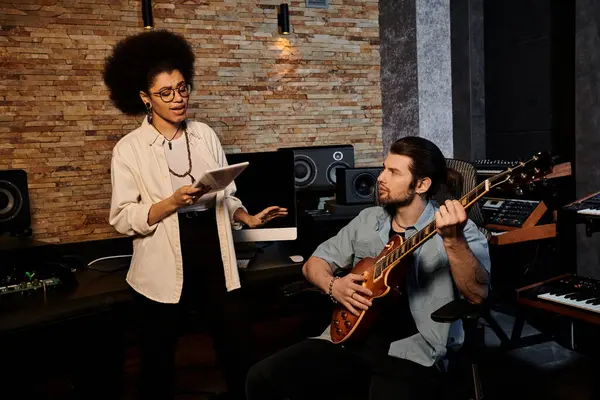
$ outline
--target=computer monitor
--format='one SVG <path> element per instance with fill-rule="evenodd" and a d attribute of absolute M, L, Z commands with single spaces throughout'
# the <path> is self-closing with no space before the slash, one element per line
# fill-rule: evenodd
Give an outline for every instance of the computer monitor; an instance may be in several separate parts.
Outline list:
<path fill-rule="evenodd" d="M 235 180 L 237 190 L 235 196 L 239 198 L 250 214 L 253 215 L 270 206 L 278 206 L 287 208 L 288 216 L 273 219 L 259 228 L 250 228 L 246 226 L 239 230 L 233 230 L 233 237 L 235 242 L 254 242 L 287 241 L 296 240 L 297 236 L 296 201 L 296 195 L 294 173 L 294 155 L 292 151 L 276 151 L 272 152 L 242 153 L 227 154 L 228 164 L 238 163 L 248 161 L 249 165 Z"/>

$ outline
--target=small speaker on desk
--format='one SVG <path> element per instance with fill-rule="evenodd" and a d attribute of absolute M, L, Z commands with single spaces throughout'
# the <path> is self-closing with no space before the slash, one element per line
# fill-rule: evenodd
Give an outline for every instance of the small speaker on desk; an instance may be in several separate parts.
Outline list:
<path fill-rule="evenodd" d="M 0 171 L 0 234 L 20 235 L 31 236 L 31 223 L 30 208 L 27 179 L 27 173 L 23 170 L 18 169 L 14 170 L 6 170 Z"/>
<path fill-rule="evenodd" d="M 338 204 L 342 205 L 365 204 L 375 204 L 377 193 L 377 179 L 383 168 L 350 168 L 337 170 L 337 179 L 336 200 Z"/>
<path fill-rule="evenodd" d="M 295 177 L 295 183 L 296 189 L 301 191 L 324 190 L 334 190 L 336 186 L 336 170 L 354 167 L 354 149 L 352 145 L 332 145 L 330 146 L 296 147 L 294 148 L 282 148 L 279 150 L 292 150 L 294 153 Z"/>

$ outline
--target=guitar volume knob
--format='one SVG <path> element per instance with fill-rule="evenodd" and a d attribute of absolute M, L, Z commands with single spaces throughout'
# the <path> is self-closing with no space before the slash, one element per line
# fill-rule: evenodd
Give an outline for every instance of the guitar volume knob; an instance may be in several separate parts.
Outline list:
<path fill-rule="evenodd" d="M 347 314 L 346 311 L 342 311 L 341 315 L 344 320 L 348 319 L 347 318 Z"/>
<path fill-rule="evenodd" d="M 350 328 L 351 324 L 350 321 L 345 321 L 344 325 L 345 325 L 346 328 Z"/>

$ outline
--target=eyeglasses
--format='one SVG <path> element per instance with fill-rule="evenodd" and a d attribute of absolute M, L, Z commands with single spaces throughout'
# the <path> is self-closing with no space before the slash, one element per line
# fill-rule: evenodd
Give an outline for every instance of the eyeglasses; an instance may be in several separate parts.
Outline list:
<path fill-rule="evenodd" d="M 161 100 L 166 103 L 172 102 L 175 97 L 175 91 L 179 92 L 180 96 L 184 98 L 189 97 L 191 89 L 191 85 L 185 84 L 180 86 L 175 89 L 167 88 L 169 89 L 164 89 L 157 93 L 152 94 L 160 96 Z"/>

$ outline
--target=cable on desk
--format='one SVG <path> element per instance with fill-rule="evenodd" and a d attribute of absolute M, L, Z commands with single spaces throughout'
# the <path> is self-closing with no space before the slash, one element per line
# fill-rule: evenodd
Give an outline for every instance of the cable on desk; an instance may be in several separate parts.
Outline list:
<path fill-rule="evenodd" d="M 130 258 L 133 256 L 131 255 L 117 255 L 115 256 L 108 256 L 99 258 L 92 261 L 87 264 L 87 270 L 106 273 L 111 273 L 119 271 L 128 267 L 129 267 L 129 264 L 121 266 L 118 267 L 110 270 L 104 270 L 95 268 L 91 268 L 91 266 L 99 262 L 106 260 L 122 258 Z"/>
<path fill-rule="evenodd" d="M 109 259 L 121 258 L 132 257 L 132 255 L 118 255 L 114 256 L 111 256 L 103 257 L 96 259 L 92 261 L 87 264 L 87 267 L 89 267 L 94 264 L 101 261 Z"/>

